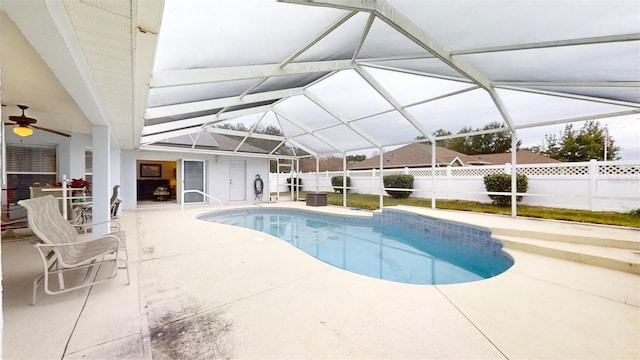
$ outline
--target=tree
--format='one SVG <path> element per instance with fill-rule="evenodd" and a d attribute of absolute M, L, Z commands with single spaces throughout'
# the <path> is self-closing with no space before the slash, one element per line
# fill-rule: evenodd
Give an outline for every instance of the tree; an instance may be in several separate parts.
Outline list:
<path fill-rule="evenodd" d="M 366 160 L 367 157 L 366 154 L 360 154 L 356 155 L 348 155 L 346 158 L 347 162 L 358 162 Z"/>
<path fill-rule="evenodd" d="M 496 132 L 478 135 L 465 136 L 451 139 L 447 148 L 469 155 L 479 154 L 500 153 L 504 153 L 511 150 L 512 141 L 511 132 L 507 131 Z M 491 122 L 483 127 L 482 129 L 478 128 L 474 129 L 467 126 L 463 127 L 457 134 L 462 134 L 486 130 L 500 129 L 504 126 L 498 122 Z M 522 141 L 518 141 L 515 148 L 519 149 Z"/>
<path fill-rule="evenodd" d="M 544 139 L 541 145 L 537 147 L 540 153 L 555 159 L 566 162 L 577 162 L 588 161 L 592 159 L 603 160 L 604 158 L 605 139 L 607 130 L 596 121 L 588 121 L 578 130 L 574 129 L 573 124 L 566 125 L 564 131 L 559 136 L 554 134 L 547 134 Z M 619 160 L 619 155 L 620 147 L 615 146 L 615 142 L 611 136 L 609 136 L 609 145 L 607 151 L 607 160 Z"/>
<path fill-rule="evenodd" d="M 448 148 L 451 146 L 452 139 L 445 139 L 443 140 L 436 140 L 436 146 L 438 146 Z M 433 134 L 435 137 L 452 135 L 453 134 L 449 131 L 441 128 L 433 132 Z"/>
<path fill-rule="evenodd" d="M 445 136 L 451 135 L 453 134 L 449 131 L 441 128 L 432 133 L 434 137 Z M 436 140 L 436 146 L 444 147 L 448 149 L 452 141 L 452 139 L 445 139 L 443 140 Z M 416 136 L 415 140 L 425 140 L 428 138 L 424 135 L 420 135 Z"/>

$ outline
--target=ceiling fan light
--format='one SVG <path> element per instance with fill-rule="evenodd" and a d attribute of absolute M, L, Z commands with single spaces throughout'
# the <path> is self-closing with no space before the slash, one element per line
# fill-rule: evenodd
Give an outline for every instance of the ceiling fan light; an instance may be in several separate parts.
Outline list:
<path fill-rule="evenodd" d="M 33 134 L 33 130 L 27 127 L 20 126 L 16 126 L 13 130 L 13 132 L 17 135 L 21 137 L 27 137 L 32 135 Z"/>

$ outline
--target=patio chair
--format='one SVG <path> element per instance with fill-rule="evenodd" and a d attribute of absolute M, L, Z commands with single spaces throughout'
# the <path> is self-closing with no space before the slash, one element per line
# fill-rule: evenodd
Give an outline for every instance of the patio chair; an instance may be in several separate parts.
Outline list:
<path fill-rule="evenodd" d="M 91 239 L 92 234 L 79 234 L 75 227 L 65 220 L 58 208 L 58 201 L 51 195 L 21 201 L 17 203 L 27 209 L 29 227 L 42 242 L 35 244 L 43 264 L 44 271 L 34 279 L 32 304 L 36 303 L 37 288 L 40 282 L 44 282 L 44 290 L 46 294 L 54 295 L 101 283 L 115 278 L 119 269 L 125 269 L 127 276 L 127 284 L 129 284 L 129 276 L 126 249 L 126 239 L 124 231 L 112 232 L 95 239 Z M 65 274 L 75 270 L 86 270 L 83 280 L 71 286 L 65 283 Z M 101 265 L 111 265 L 110 271 L 106 278 L 98 279 L 97 273 Z M 51 276 L 57 276 L 58 288 L 52 288 L 50 282 Z M 119 258 L 119 253 L 124 250 L 125 259 Z"/>
<path fill-rule="evenodd" d="M 111 207 L 110 213 L 111 215 L 111 219 L 117 219 L 119 215 L 118 210 L 119 212 L 119 207 L 122 200 L 120 196 L 120 185 L 115 185 L 113 188 L 112 196 L 110 201 Z"/>
<path fill-rule="evenodd" d="M 74 208 L 74 224 L 81 224 L 90 223 L 92 216 L 92 202 L 86 202 Z M 110 218 L 113 220 L 117 219 L 119 215 L 119 207 L 122 200 L 120 196 L 120 185 L 114 185 L 112 195 L 110 201 Z"/>

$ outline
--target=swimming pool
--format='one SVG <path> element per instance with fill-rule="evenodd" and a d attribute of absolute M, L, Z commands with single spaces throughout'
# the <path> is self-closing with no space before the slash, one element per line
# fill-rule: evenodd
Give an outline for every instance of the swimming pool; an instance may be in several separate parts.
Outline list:
<path fill-rule="evenodd" d="M 513 264 L 513 260 L 501 250 L 501 244 L 491 238 L 488 230 L 438 220 L 402 211 L 384 209 L 372 217 L 340 216 L 301 210 L 271 208 L 231 210 L 209 213 L 198 217 L 203 220 L 252 229 L 278 237 L 317 259 L 348 271 L 376 278 L 411 284 L 447 284 L 469 282 L 493 277 L 505 271 Z"/>

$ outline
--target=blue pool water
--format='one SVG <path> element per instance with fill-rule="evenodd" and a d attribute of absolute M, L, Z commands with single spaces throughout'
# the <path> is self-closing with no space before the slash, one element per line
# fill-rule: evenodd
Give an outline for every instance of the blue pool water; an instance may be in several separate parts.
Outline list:
<path fill-rule="evenodd" d="M 199 217 L 204 220 L 257 230 L 279 238 L 322 261 L 348 271 L 376 278 L 411 284 L 446 284 L 468 282 L 488 278 L 502 273 L 513 264 L 513 260 L 501 250 L 501 244 L 491 239 L 489 231 L 457 224 L 444 222 L 416 215 L 386 209 L 372 218 L 327 215 L 309 211 L 286 209 L 248 209 L 210 213 Z"/>

